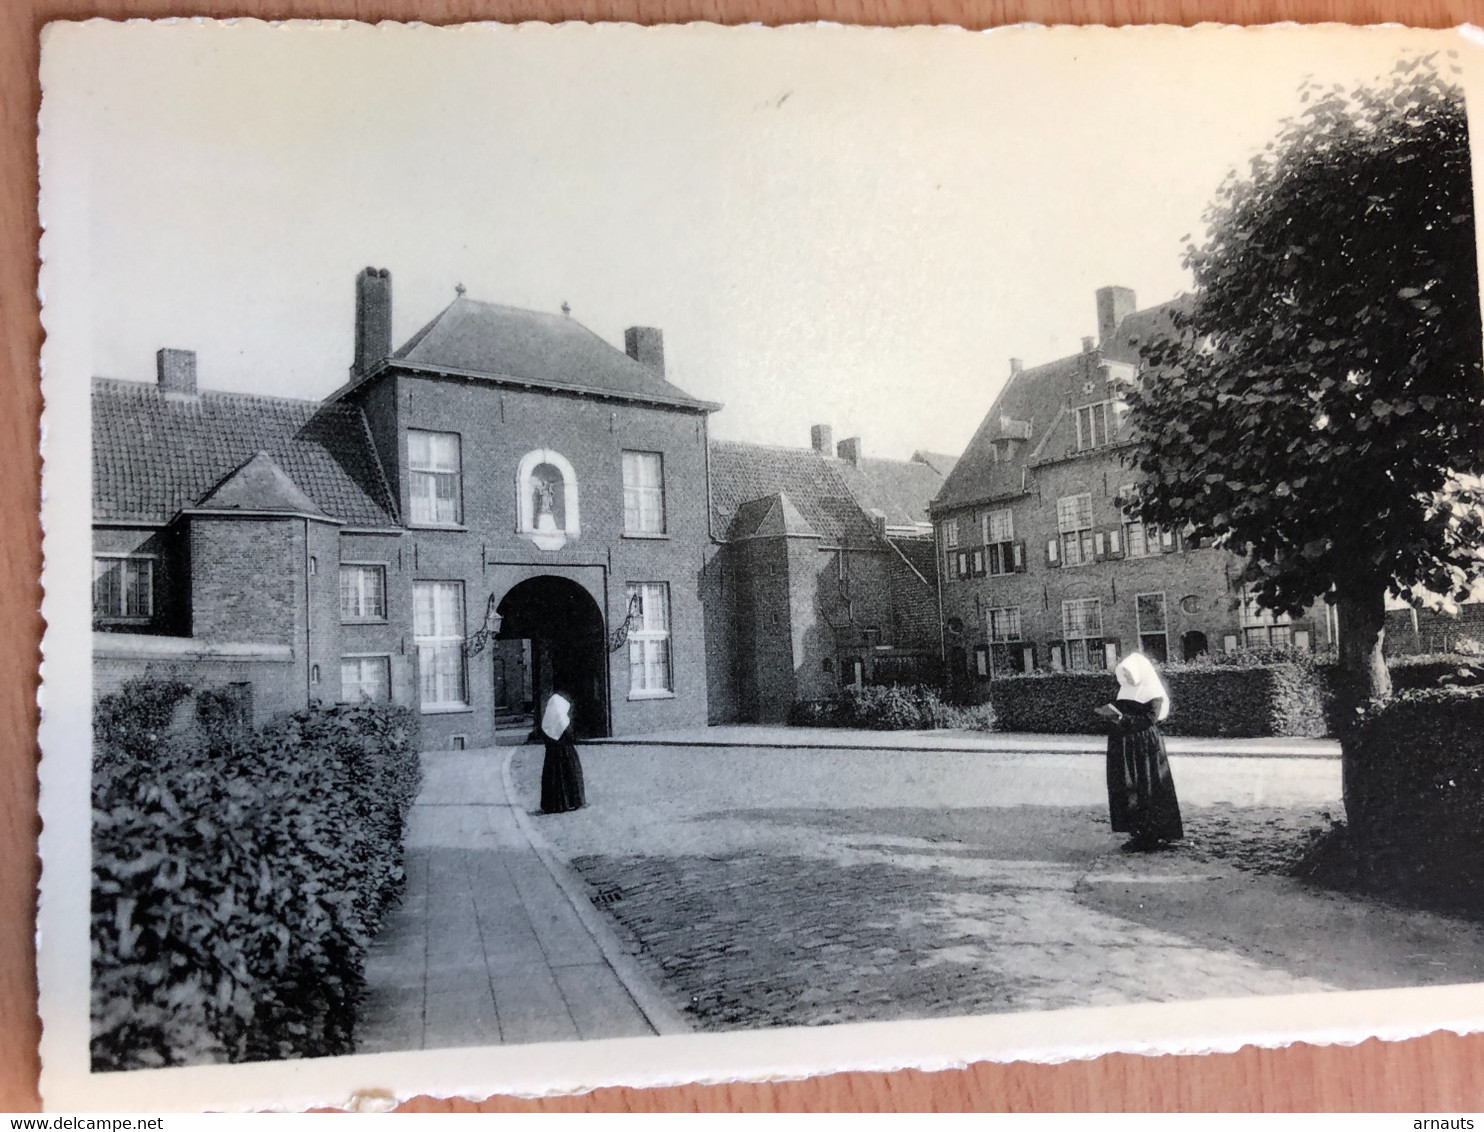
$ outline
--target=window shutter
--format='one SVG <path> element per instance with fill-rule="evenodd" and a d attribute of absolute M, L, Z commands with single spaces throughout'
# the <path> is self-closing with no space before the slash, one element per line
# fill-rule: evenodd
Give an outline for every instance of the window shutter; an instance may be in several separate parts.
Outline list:
<path fill-rule="evenodd" d="M 1049 663 L 1051 668 L 1058 671 L 1063 670 L 1065 666 L 1064 660 L 1065 652 L 1063 643 L 1059 641 L 1049 642 Z"/>
<path fill-rule="evenodd" d="M 1013 566 L 1013 572 L 1026 572 L 1025 544 L 1022 540 L 1007 544 L 1010 549 Z"/>
<path fill-rule="evenodd" d="M 1094 533 L 1094 553 L 1096 558 L 1101 559 L 1106 557 L 1107 551 L 1106 535 L 1101 530 Z"/>
<path fill-rule="evenodd" d="M 1046 549 L 1046 557 L 1048 565 L 1055 566 L 1059 566 L 1059 540 L 1055 538 L 1047 540 Z"/>
<path fill-rule="evenodd" d="M 1174 531 L 1167 529 L 1161 529 L 1160 534 L 1160 548 L 1162 553 L 1171 553 L 1175 551 L 1176 547 L 1175 535 Z"/>
<path fill-rule="evenodd" d="M 1119 660 L 1119 643 L 1115 640 L 1106 640 L 1104 644 L 1105 666 L 1110 671 L 1116 668 Z"/>
<path fill-rule="evenodd" d="M 1034 644 L 1028 644 L 1023 647 L 1022 653 L 1023 665 L 1023 671 L 1026 673 L 1032 673 L 1035 669 L 1035 648 Z"/>
<path fill-rule="evenodd" d="M 1123 557 L 1123 552 L 1121 534 L 1119 528 L 1115 527 L 1108 530 L 1108 545 L 1110 557 Z"/>

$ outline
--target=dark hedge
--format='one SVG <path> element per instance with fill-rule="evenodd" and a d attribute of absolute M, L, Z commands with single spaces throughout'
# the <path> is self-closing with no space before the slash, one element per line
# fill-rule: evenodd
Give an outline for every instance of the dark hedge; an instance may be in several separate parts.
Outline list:
<path fill-rule="evenodd" d="M 175 684 L 137 684 L 99 701 L 94 717 L 92 948 L 92 1060 L 95 1071 L 226 1061 L 247 1061 L 350 1053 L 366 950 L 383 914 L 401 888 L 402 831 L 420 782 L 416 717 L 409 709 L 380 704 L 310 708 L 255 731 L 233 717 L 231 696 Z M 182 702 L 195 697 L 196 725 L 181 728 Z"/>
<path fill-rule="evenodd" d="M 1244 660 L 1168 666 L 1160 672 L 1171 694 L 1172 712 L 1160 729 L 1171 735 L 1218 737 L 1317 737 L 1326 734 L 1323 688 L 1313 665 L 1285 658 L 1275 663 L 1263 663 L 1262 658 L 1249 657 Z M 1093 709 L 1115 698 L 1118 684 L 1110 673 L 1061 672 L 1032 674 L 995 680 L 988 687 L 999 730 L 1038 733 L 1098 733 L 1105 729 Z"/>
<path fill-rule="evenodd" d="M 1366 705 L 1343 737 L 1344 793 L 1349 828 L 1363 841 L 1435 843 L 1446 846 L 1449 853 L 1470 852 L 1478 855 L 1484 842 L 1484 686 L 1411 690 Z"/>

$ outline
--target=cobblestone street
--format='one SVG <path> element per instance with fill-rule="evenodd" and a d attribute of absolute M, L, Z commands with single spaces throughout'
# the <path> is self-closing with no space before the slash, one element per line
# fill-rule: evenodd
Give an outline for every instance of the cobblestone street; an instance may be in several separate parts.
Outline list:
<path fill-rule="evenodd" d="M 1201 756 L 1174 760 L 1190 833 L 1187 845 L 1169 854 L 1130 856 L 1119 853 L 1102 808 L 1102 759 L 1086 755 L 591 746 L 583 749 L 591 805 L 576 814 L 534 818 L 537 830 L 586 881 L 592 901 L 611 916 L 619 935 L 664 992 L 703 1029 L 822 1023 L 1473 981 L 1484 978 L 1484 931 L 1469 924 L 1309 889 L 1283 877 L 1232 865 L 1230 847 L 1246 838 L 1271 857 L 1261 839 L 1288 844 L 1339 812 L 1337 763 L 1313 759 L 1236 760 Z M 517 794 L 534 800 L 542 752 L 530 746 L 518 752 L 513 768 Z"/>

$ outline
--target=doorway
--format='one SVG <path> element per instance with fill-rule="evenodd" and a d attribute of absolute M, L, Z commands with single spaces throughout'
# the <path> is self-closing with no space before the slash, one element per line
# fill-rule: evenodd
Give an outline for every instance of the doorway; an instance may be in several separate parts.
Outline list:
<path fill-rule="evenodd" d="M 511 587 L 497 607 L 501 620 L 494 656 L 496 719 L 535 730 L 539 713 L 554 690 L 569 696 L 573 705 L 573 726 L 579 738 L 602 737 L 608 735 L 607 673 L 603 614 L 594 598 L 577 582 L 553 576 L 538 576 Z"/>

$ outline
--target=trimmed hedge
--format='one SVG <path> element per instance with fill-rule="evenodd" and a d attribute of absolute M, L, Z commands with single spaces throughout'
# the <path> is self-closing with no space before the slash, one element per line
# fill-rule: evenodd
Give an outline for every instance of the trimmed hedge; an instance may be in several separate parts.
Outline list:
<path fill-rule="evenodd" d="M 138 683 L 98 702 L 94 720 L 92 946 L 92 1062 L 94 1071 L 352 1053 L 354 1016 L 368 942 L 402 884 L 401 845 L 405 821 L 420 782 L 416 717 L 409 709 L 380 704 L 310 708 L 255 731 L 233 719 L 231 696 L 176 683 Z M 188 697 L 195 699 L 195 726 L 180 725 Z"/>
<path fill-rule="evenodd" d="M 1446 844 L 1450 853 L 1469 851 L 1478 857 L 1484 836 L 1484 686 L 1408 690 L 1389 699 L 1367 704 L 1342 739 L 1345 806 L 1350 829 L 1364 842 Z"/>
<path fill-rule="evenodd" d="M 1272 664 L 1237 654 L 1237 659 L 1169 666 L 1160 671 L 1173 699 L 1170 717 L 1160 726 L 1167 734 L 1214 737 L 1317 737 L 1326 734 L 1324 693 L 1313 665 L 1286 659 Z M 1093 709 L 1116 698 L 1117 681 L 1111 673 L 1062 672 L 1021 675 L 993 681 L 989 686 L 990 698 L 1000 730 L 1039 733 L 1095 733 L 1104 729 Z"/>
<path fill-rule="evenodd" d="M 883 685 L 847 688 L 829 699 L 797 702 L 790 709 L 789 724 L 797 726 L 856 728 L 871 730 L 918 730 L 948 728 L 994 730 L 994 715 L 988 704 L 964 709 L 946 704 L 934 688 L 924 685 Z"/>
<path fill-rule="evenodd" d="M 1421 654 L 1387 660 L 1394 693 L 1415 689 L 1455 686 L 1474 686 L 1484 684 L 1484 659 L 1457 654 Z"/>

